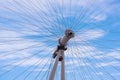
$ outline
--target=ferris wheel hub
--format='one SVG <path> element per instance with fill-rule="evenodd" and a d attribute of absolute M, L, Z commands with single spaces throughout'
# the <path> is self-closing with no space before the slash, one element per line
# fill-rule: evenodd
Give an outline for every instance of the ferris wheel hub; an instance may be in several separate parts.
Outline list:
<path fill-rule="evenodd" d="M 74 32 L 70 29 L 66 29 L 65 34 L 64 36 L 59 39 L 59 45 L 64 46 L 66 46 L 68 41 L 75 36 Z"/>
<path fill-rule="evenodd" d="M 75 36 L 74 32 L 70 29 L 66 29 L 65 34 L 64 36 L 59 39 L 59 43 L 53 55 L 53 59 L 54 58 L 56 57 L 58 52 L 61 50 L 66 51 L 67 49 L 66 44 L 67 46 L 68 41 Z M 61 57 L 59 61 L 63 60 L 62 59 L 61 55 L 60 57 Z"/>

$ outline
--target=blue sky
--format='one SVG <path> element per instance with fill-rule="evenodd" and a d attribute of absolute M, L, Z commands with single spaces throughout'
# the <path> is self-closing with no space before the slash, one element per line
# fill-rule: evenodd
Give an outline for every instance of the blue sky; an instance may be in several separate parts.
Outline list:
<path fill-rule="evenodd" d="M 75 37 L 69 41 L 67 45 L 68 49 L 65 53 L 65 63 L 66 80 L 120 80 L 120 35 L 120 6 L 120 0 L 0 0 L 0 80 L 48 80 L 50 72 L 53 66 L 54 60 L 52 58 L 52 54 L 56 48 L 58 44 L 58 39 L 63 36 L 66 29 L 72 29 L 75 33 Z M 55 77 L 55 80 L 60 80 L 60 65 L 59 63 Z"/>

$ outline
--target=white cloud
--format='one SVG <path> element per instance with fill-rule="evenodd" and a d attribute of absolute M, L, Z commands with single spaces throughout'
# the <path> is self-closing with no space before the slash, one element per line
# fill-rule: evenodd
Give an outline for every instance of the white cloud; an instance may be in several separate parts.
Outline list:
<path fill-rule="evenodd" d="M 44 69 L 42 68 L 40 69 L 34 69 L 34 71 L 40 72 L 43 71 L 41 72 L 47 71 L 51 71 L 49 69 L 45 68 Z M 33 71 L 33 70 L 32 69 L 32 71 Z"/>
<path fill-rule="evenodd" d="M 74 46 L 69 47 L 69 49 L 65 52 L 65 56 L 71 57 L 78 57 L 82 58 L 87 57 L 96 53 L 87 54 L 91 52 L 97 51 L 98 50 L 94 47 L 90 46 L 84 46 L 80 45 L 82 46 L 76 46 L 72 47 Z M 73 56 L 73 55 L 74 55 L 75 56 Z"/>
<path fill-rule="evenodd" d="M 110 75 L 116 76 L 120 76 L 120 73 L 114 73 Z"/>
<path fill-rule="evenodd" d="M 18 12 L 19 10 L 23 12 L 21 13 L 26 12 L 31 12 L 29 11 L 34 12 L 35 12 L 35 13 L 41 10 L 46 10 L 45 6 L 44 5 L 46 4 L 46 0 L 34 0 L 36 1 L 31 0 L 27 1 L 29 0 L 1 0 L 1 2 L 0 2 L 2 5 L 0 6 L 7 8 L 7 7 L 11 9 L 13 9 L 13 10 Z M 41 6 L 42 8 L 40 8 Z M 7 5 L 7 6 L 6 7 L 6 5 Z M 34 7 L 35 6 L 37 7 Z M 45 7 L 43 7 L 43 6 L 44 6 Z M 38 7 L 39 7 L 39 8 L 38 9 Z"/>
<path fill-rule="evenodd" d="M 37 43 L 38 45 L 39 43 L 39 47 L 41 45 L 38 41 L 38 44 L 37 42 L 26 40 L 21 40 L 19 41 L 14 41 L 11 43 L 5 43 L 2 45 L 0 45 L 0 50 L 4 51 L 2 50 L 7 51 L 11 51 L 15 52 L 16 50 L 20 51 L 18 50 L 25 49 L 29 49 L 29 50 L 35 47 L 38 46 Z M 9 42 L 9 41 L 10 40 L 6 41 Z M 34 46 L 34 47 L 33 47 L 33 46 Z"/>
<path fill-rule="evenodd" d="M 99 63 L 95 64 L 98 66 L 95 67 L 100 67 L 113 66 L 118 66 L 119 64 L 119 62 L 115 61 L 111 61 L 113 62 L 107 62 Z"/>
<path fill-rule="evenodd" d="M 75 38 L 70 41 L 75 41 L 78 42 L 76 41 L 83 43 L 86 41 L 93 40 L 103 37 L 105 34 L 105 32 L 103 30 L 97 29 L 90 30 L 92 29 L 88 30 L 79 31 L 78 33 L 77 33 Z"/>
<path fill-rule="evenodd" d="M 83 32 L 83 39 L 85 40 L 89 40 L 99 38 L 105 35 L 105 32 L 102 30 L 85 30 L 87 31 Z"/>
<path fill-rule="evenodd" d="M 101 59 L 107 57 L 104 55 L 97 55 L 93 57 L 96 59 Z"/>
<path fill-rule="evenodd" d="M 8 31 L 10 30 L 6 31 L 8 30 L 0 30 L 0 37 L 4 37 L 2 38 L 7 37 L 20 37 L 23 36 L 19 33 L 14 31 Z"/>
<path fill-rule="evenodd" d="M 103 75 L 105 73 L 101 72 L 99 72 L 95 74 L 99 75 Z"/>
<path fill-rule="evenodd" d="M 65 63 L 66 66 L 69 66 L 74 65 L 74 69 L 75 67 L 86 66 L 90 65 L 90 64 L 86 62 L 85 64 L 83 61 L 82 61 L 78 59 L 76 59 L 72 61 L 72 58 L 71 60 L 67 60 Z"/>
<path fill-rule="evenodd" d="M 11 64 L 12 66 L 15 65 L 23 67 L 32 66 L 40 66 L 38 67 L 45 65 L 46 64 L 50 64 L 50 62 L 49 60 L 48 62 L 49 58 L 42 58 L 34 57 L 30 59 L 23 59 L 17 62 L 18 63 Z M 21 63 L 23 64 L 18 64 Z M 41 62 L 41 63 L 40 64 L 40 62 Z"/>
<path fill-rule="evenodd" d="M 76 15 L 80 15 L 82 13 L 79 13 L 81 9 L 79 8 L 83 7 L 83 9 L 81 10 L 86 11 L 88 12 L 85 12 L 85 15 L 88 15 L 88 21 L 91 16 L 94 20 L 100 21 L 106 19 L 106 18 L 111 11 L 116 9 L 113 9 L 117 7 L 114 5 L 110 6 L 112 5 L 110 3 L 115 1 L 113 0 L 90 0 L 92 1 L 86 0 L 71 0 L 72 10 L 70 15 L 70 8 L 69 10 L 70 6 L 69 8 L 70 4 L 70 1 L 68 0 L 63 1 L 64 4 L 63 5 L 61 0 L 52 1 L 54 0 L 34 0 L 36 1 L 31 0 L 27 1 L 29 0 L 6 0 L 2 1 L 4 0 L 0 1 L 4 3 L 1 4 L 8 5 L 9 8 L 14 9 L 14 10 L 20 12 L 18 11 L 25 13 L 27 12 L 38 13 L 38 11 L 40 15 L 41 14 L 43 17 L 43 13 L 42 15 L 40 12 L 44 11 L 43 12 L 47 13 L 51 11 L 52 14 L 49 15 L 50 18 L 50 15 L 55 14 L 54 15 L 52 16 L 56 16 L 55 15 L 58 17 L 58 15 L 57 14 L 60 14 L 58 13 L 56 14 L 53 13 L 55 13 L 53 9 L 50 8 L 52 8 L 51 5 L 54 4 L 53 8 L 57 7 L 56 6 L 61 8 L 62 6 L 63 8 L 62 10 L 63 16 L 69 16 L 67 15 L 71 16 L 75 14 L 77 10 L 78 14 Z M 93 11 L 92 13 L 92 17 L 91 14 L 86 14 L 90 12 L 89 11 Z M 19 3 L 19 5 L 15 3 L 15 1 Z M 93 17 L 93 14 L 97 14 L 95 15 Z M 102 4 L 102 6 L 98 6 L 100 5 Z M 25 8 L 20 8 L 23 7 Z M 45 15 L 44 16 L 45 18 Z"/>
<path fill-rule="evenodd" d="M 107 16 L 103 14 L 99 14 L 97 15 L 92 15 L 90 16 L 91 22 L 100 21 L 104 21 L 105 20 Z M 88 19 L 88 21 L 89 21 L 89 20 Z"/>
<path fill-rule="evenodd" d="M 107 57 L 112 59 L 112 60 L 116 59 L 120 59 L 120 54 L 119 56 L 120 48 L 115 48 L 117 49 L 114 49 L 110 52 L 106 54 Z"/>

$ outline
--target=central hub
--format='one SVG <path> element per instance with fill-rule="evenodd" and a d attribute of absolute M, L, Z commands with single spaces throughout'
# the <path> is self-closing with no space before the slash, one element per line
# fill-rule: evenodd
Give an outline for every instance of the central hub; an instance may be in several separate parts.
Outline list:
<path fill-rule="evenodd" d="M 65 50 L 63 51 L 67 50 L 67 47 L 66 46 L 69 40 L 75 36 L 74 32 L 72 30 L 68 29 L 65 31 L 65 35 L 59 39 L 59 45 L 58 45 L 56 50 L 55 51 L 53 55 L 53 59 L 54 58 L 56 57 L 58 52 L 60 51 L 58 50 Z M 61 56 L 59 61 L 63 60 L 62 59 L 62 56 Z"/>
<path fill-rule="evenodd" d="M 74 32 L 72 30 L 68 29 L 65 31 L 65 35 L 61 38 L 59 40 L 59 45 L 64 46 L 66 46 L 68 41 L 72 38 L 74 37 Z"/>

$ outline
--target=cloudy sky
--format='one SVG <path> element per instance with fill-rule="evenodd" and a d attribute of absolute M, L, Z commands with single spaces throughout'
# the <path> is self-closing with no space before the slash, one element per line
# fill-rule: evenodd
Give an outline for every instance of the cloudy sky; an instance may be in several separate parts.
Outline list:
<path fill-rule="evenodd" d="M 0 80 L 49 80 L 50 71 L 51 71 L 55 60 L 51 57 L 58 44 L 58 40 L 63 36 L 66 29 L 70 29 L 74 31 L 75 37 L 70 40 L 67 45 L 67 51 L 65 51 L 65 66 L 66 80 L 120 80 L 120 23 L 120 0 L 0 0 Z M 55 77 L 55 80 L 60 80 L 60 61 L 59 63 Z"/>

